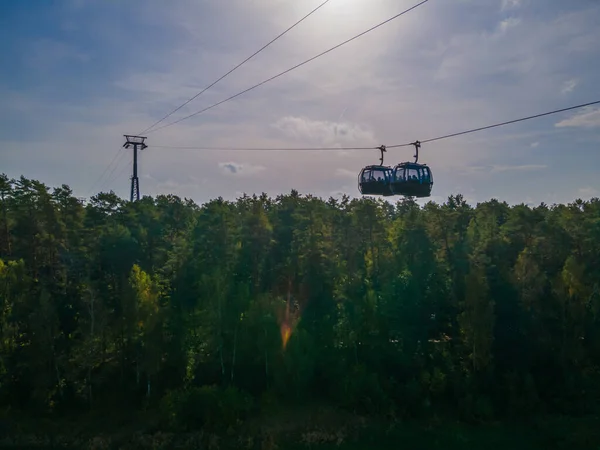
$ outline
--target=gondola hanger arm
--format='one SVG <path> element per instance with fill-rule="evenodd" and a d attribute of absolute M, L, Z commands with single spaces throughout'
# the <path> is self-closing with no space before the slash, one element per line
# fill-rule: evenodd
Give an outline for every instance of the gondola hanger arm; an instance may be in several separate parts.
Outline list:
<path fill-rule="evenodd" d="M 416 140 L 418 141 L 413 142 L 415 143 L 410 144 L 415 146 L 415 156 L 414 154 L 415 159 L 415 163 L 418 163 L 419 151 L 419 147 L 420 149 L 421 145 L 420 141 Z"/>
<path fill-rule="evenodd" d="M 377 148 L 380 150 L 381 154 L 380 161 L 380 165 L 383 166 L 384 158 L 384 152 L 387 152 L 386 146 L 385 145 L 381 145 L 381 146 Z"/>

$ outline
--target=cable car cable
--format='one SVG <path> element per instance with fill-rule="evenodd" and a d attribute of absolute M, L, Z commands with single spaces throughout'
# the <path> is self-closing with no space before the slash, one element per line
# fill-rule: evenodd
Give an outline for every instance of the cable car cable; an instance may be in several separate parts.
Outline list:
<path fill-rule="evenodd" d="M 402 144 L 398 144 L 390 146 L 364 147 L 346 147 L 284 148 L 256 148 L 248 147 L 244 148 L 236 147 L 203 147 L 181 146 L 168 146 L 154 145 L 150 147 L 164 149 L 177 149 L 231 151 L 312 151 L 357 150 L 380 150 L 384 156 L 382 149 L 414 146 L 417 153 L 421 143 L 431 142 L 497 127 L 524 121 L 590 106 L 600 104 L 600 100 L 574 106 L 534 115 L 522 118 L 460 132 L 445 135 L 425 140 Z M 117 163 L 111 172 L 108 177 L 114 173 L 119 164 Z M 113 179 L 118 178 L 123 171 L 121 171 Z M 418 158 L 417 154 L 414 155 Z"/>
<path fill-rule="evenodd" d="M 103 173 L 98 177 L 88 190 L 88 197 L 91 193 L 91 192 L 96 185 L 100 182 L 117 159 L 122 153 L 122 152 L 118 151 L 121 149 L 119 149 L 105 169 Z"/>
<path fill-rule="evenodd" d="M 166 128 L 205 112 L 213 108 L 236 98 L 284 75 L 320 57 L 325 55 L 350 42 L 398 18 L 424 4 L 430 0 L 423 0 L 421 2 L 375 26 L 317 55 L 280 73 L 265 80 L 251 87 L 210 106 L 189 115 L 183 117 L 175 121 L 149 131 L 147 134 Z"/>
<path fill-rule="evenodd" d="M 279 147 L 269 148 L 217 147 L 170 146 L 152 145 L 150 147 L 165 149 L 175 149 L 204 150 L 209 151 L 213 150 L 220 151 L 323 151 L 346 150 L 379 150 L 382 146 L 364 147 L 326 147 L 304 148 L 287 148 Z M 572 110 L 594 105 L 600 104 L 600 100 L 565 108 L 544 113 L 513 120 L 460 132 L 420 141 L 386 146 L 385 149 L 413 146 L 418 143 L 420 148 L 420 144 L 431 142 L 476 132 L 532 119 Z"/>
<path fill-rule="evenodd" d="M 117 163 L 109 173 L 103 183 L 99 185 L 99 189 L 110 186 L 115 180 L 121 176 L 125 169 L 129 167 L 129 164 L 126 162 L 123 166 L 122 164 L 125 158 L 126 152 L 121 152 L 121 158 L 117 162 Z M 118 172 L 115 171 L 120 168 L 122 169 Z"/>
<path fill-rule="evenodd" d="M 112 178 L 107 184 L 107 186 L 109 185 L 121 177 L 126 171 L 126 170 L 130 168 L 129 164 L 124 164 L 126 165 L 122 166 L 121 170 L 115 174 Z"/>
<path fill-rule="evenodd" d="M 174 149 L 193 150 L 220 151 L 333 151 L 338 150 L 342 151 L 347 150 L 372 150 L 380 148 L 378 147 L 319 147 L 292 148 L 276 147 L 266 148 L 236 147 L 208 147 L 172 146 L 149 145 L 148 148 Z"/>
<path fill-rule="evenodd" d="M 326 0 L 291 26 L 277 36 L 257 51 L 212 83 L 178 107 L 173 110 L 162 118 L 138 134 L 141 135 L 147 132 L 198 97 L 233 72 L 264 50 L 276 41 L 312 15 L 332 0 Z"/>
<path fill-rule="evenodd" d="M 429 139 L 420 141 L 421 144 L 445 139 L 489 129 L 506 125 L 524 121 L 554 114 L 567 111 L 581 108 L 598 104 L 600 104 L 600 100 L 570 107 L 531 116 L 482 127 L 460 132 Z M 387 146 L 387 148 L 396 148 L 410 146 L 415 144 L 413 141 L 412 143 L 400 144 Z"/>

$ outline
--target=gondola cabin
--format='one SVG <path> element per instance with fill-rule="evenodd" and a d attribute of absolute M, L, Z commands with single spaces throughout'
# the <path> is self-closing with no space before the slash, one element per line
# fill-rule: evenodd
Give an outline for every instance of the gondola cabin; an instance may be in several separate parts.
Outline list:
<path fill-rule="evenodd" d="M 395 195 L 399 195 L 417 197 L 430 197 L 433 184 L 433 179 L 431 170 L 427 165 L 409 162 L 397 164 L 393 171 L 391 186 L 392 190 Z"/>
<path fill-rule="evenodd" d="M 363 168 L 359 174 L 359 190 L 362 195 L 373 195 L 392 196 L 394 193 L 391 188 L 391 184 L 393 177 L 393 171 L 391 167 L 379 165 L 373 165 Z"/>

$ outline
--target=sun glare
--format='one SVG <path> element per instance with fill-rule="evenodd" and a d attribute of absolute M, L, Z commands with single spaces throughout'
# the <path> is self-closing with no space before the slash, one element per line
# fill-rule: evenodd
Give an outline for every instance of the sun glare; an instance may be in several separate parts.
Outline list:
<path fill-rule="evenodd" d="M 285 350 L 288 342 L 291 335 L 291 331 L 292 331 L 290 327 L 287 323 L 283 323 L 280 328 L 281 329 L 282 345 L 284 350 Z"/>
<path fill-rule="evenodd" d="M 301 315 L 301 310 L 291 311 L 291 281 L 288 290 L 288 297 L 286 303 L 285 309 L 281 310 L 278 320 L 279 323 L 283 350 L 285 350 L 290 338 L 300 319 Z"/>

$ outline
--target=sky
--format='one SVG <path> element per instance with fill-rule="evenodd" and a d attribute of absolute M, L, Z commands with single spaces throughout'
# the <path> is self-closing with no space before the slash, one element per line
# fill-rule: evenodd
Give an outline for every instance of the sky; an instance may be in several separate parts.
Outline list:
<path fill-rule="evenodd" d="M 600 100 L 600 1 L 594 0 L 432 0 L 352 42 L 231 101 L 169 127 L 145 134 L 149 146 L 138 155 L 141 195 L 175 194 L 201 203 L 220 197 L 231 201 L 243 194 L 266 193 L 273 196 L 294 190 L 326 198 L 345 194 L 358 198 L 357 177 L 362 166 L 379 163 L 379 151 L 211 151 L 163 147 L 372 147 L 422 140 L 588 102 Z M 132 152 L 123 148 L 124 134 L 137 134 L 193 96 L 320 4 L 320 0 L 6 0 L 0 2 L 0 170 L 15 179 L 22 175 L 53 186 L 69 185 L 76 196 L 87 198 L 104 190 L 129 198 Z M 461 194 L 472 204 L 493 198 L 513 204 L 565 203 L 600 196 L 600 108 L 591 107 L 422 145 L 419 162 L 429 164 L 435 180 L 431 200 L 442 203 L 451 195 Z M 168 118 L 165 124 L 213 104 L 289 68 L 417 4 L 420 0 L 333 0 L 222 81 Z M 412 160 L 413 148 L 388 149 L 385 165 Z"/>

